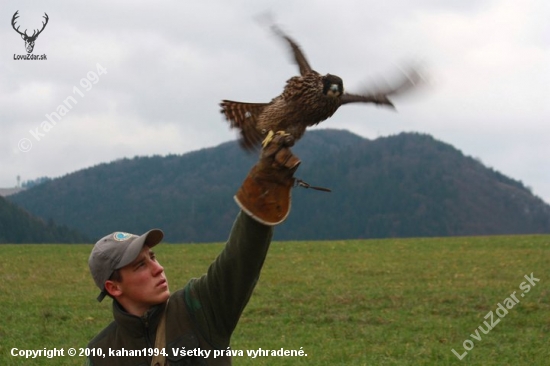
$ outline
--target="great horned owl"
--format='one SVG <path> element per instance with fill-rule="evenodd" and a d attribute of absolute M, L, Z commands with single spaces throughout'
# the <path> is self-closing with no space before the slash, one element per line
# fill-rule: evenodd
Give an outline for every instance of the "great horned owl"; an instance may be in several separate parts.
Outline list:
<path fill-rule="evenodd" d="M 282 94 L 274 98 L 268 103 L 249 103 L 224 100 L 220 103 L 221 111 L 229 122 L 231 127 L 239 130 L 241 135 L 240 144 L 245 150 L 254 150 L 269 133 L 280 132 L 292 135 L 296 141 L 302 137 L 307 127 L 320 123 L 333 115 L 341 105 L 349 103 L 371 103 L 395 108 L 388 97 L 401 93 L 418 83 L 420 76 L 414 69 L 395 87 L 364 94 L 345 93 L 342 78 L 331 74 L 322 75 L 312 69 L 297 43 L 283 32 L 276 25 L 272 25 L 272 30 L 279 36 L 288 42 L 292 50 L 295 61 L 299 65 L 300 76 L 293 77 L 288 80 Z"/>

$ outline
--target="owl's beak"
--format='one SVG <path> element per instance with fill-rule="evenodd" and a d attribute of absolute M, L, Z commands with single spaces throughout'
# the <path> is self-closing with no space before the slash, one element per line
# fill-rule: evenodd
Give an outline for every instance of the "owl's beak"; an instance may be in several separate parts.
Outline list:
<path fill-rule="evenodd" d="M 339 97 L 341 96 L 341 92 L 340 88 L 338 84 L 331 84 L 328 91 L 327 95 L 334 97 Z"/>

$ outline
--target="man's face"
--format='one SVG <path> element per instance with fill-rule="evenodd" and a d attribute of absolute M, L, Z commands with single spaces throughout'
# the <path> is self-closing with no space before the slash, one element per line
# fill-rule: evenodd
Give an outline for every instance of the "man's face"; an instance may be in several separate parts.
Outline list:
<path fill-rule="evenodd" d="M 122 306 L 129 312 L 136 315 L 142 315 L 152 306 L 165 302 L 168 298 L 170 294 L 168 285 L 163 268 L 157 261 L 155 255 L 148 246 L 144 246 L 137 258 L 133 262 L 119 270 L 122 278 L 122 282 L 116 282 L 121 295 L 116 298 Z"/>

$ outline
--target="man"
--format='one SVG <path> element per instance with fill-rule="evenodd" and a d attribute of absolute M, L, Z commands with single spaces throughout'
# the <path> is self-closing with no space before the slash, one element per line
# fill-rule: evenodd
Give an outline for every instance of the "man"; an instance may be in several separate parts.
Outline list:
<path fill-rule="evenodd" d="M 95 244 L 89 259 L 89 266 L 96 285 L 100 288 L 99 302 L 107 295 L 113 298 L 114 321 L 94 338 L 89 344 L 90 356 L 86 361 L 90 365 L 231 365 L 231 358 L 227 353 L 231 336 L 256 284 L 271 241 L 273 226 L 285 220 L 290 210 L 290 190 L 294 183 L 293 175 L 301 161 L 288 150 L 293 142 L 292 137 L 278 135 L 262 150 L 259 161 L 251 170 L 235 196 L 235 200 L 241 208 L 224 249 L 201 278 L 193 279 L 182 289 L 171 294 L 163 268 L 158 262 L 152 250 L 163 238 L 162 231 L 154 229 L 140 236 L 119 232 L 106 236 Z"/>

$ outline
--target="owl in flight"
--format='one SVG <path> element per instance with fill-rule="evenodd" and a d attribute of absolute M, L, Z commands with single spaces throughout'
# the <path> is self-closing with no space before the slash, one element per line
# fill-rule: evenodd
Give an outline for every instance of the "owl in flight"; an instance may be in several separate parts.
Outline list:
<path fill-rule="evenodd" d="M 353 94 L 345 92 L 342 79 L 335 75 L 330 74 L 322 75 L 312 69 L 297 43 L 279 29 L 276 25 L 271 25 L 272 30 L 289 44 L 292 50 L 295 61 L 299 65 L 300 76 L 294 76 L 288 80 L 282 94 L 274 98 L 268 103 L 251 103 L 223 100 L 220 104 L 222 113 L 229 122 L 231 128 L 239 129 L 241 137 L 239 142 L 244 149 L 250 151 L 255 150 L 262 142 L 266 143 L 274 133 L 287 134 L 293 137 L 295 141 L 299 140 L 305 132 L 307 127 L 315 125 L 331 117 L 341 105 L 352 103 L 368 103 L 395 108 L 388 97 L 404 92 L 418 83 L 421 79 L 419 73 L 413 70 L 395 87 L 363 94 Z"/>

